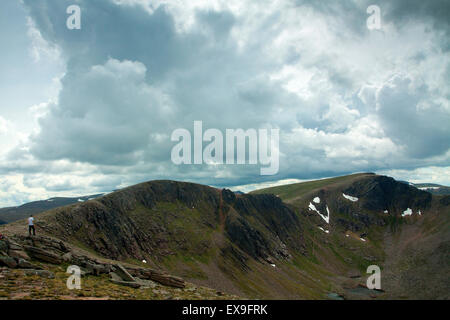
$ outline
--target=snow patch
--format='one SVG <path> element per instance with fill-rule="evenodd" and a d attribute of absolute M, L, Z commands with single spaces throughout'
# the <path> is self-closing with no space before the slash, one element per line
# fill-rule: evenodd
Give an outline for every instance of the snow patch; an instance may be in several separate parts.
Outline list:
<path fill-rule="evenodd" d="M 366 242 L 366 240 L 362 238 L 360 238 L 361 241 Z"/>
<path fill-rule="evenodd" d="M 413 215 L 411 214 L 413 213 L 411 208 L 408 208 L 403 212 L 402 217 L 409 216 Z"/>
<path fill-rule="evenodd" d="M 314 203 L 313 205 L 310 201 L 309 206 L 309 210 L 315 211 L 320 214 L 320 213 L 316 208 L 314 205 Z"/>
<path fill-rule="evenodd" d="M 342 193 L 343 197 L 353 202 L 355 202 L 359 200 L 357 197 L 352 197 L 354 196 L 347 195 L 343 193 L 343 195 Z"/>
<path fill-rule="evenodd" d="M 329 230 L 325 230 L 325 229 L 319 226 L 318 228 L 324 232 L 328 234 L 329 232 Z"/>
<path fill-rule="evenodd" d="M 84 202 L 84 200 L 80 199 L 78 199 L 78 202 Z"/>
<path fill-rule="evenodd" d="M 329 220 L 330 216 L 328 206 L 326 208 L 328 215 L 329 216 L 326 216 L 320 213 L 314 205 L 310 201 L 309 206 L 309 210 L 311 210 L 317 212 L 325 222 L 329 224 Z"/>
<path fill-rule="evenodd" d="M 424 190 L 436 190 L 441 188 L 439 187 L 420 187 L 417 189 Z"/>
<path fill-rule="evenodd" d="M 315 197 L 313 200 L 313 202 L 319 204 L 320 202 L 320 198 L 319 197 Z"/>

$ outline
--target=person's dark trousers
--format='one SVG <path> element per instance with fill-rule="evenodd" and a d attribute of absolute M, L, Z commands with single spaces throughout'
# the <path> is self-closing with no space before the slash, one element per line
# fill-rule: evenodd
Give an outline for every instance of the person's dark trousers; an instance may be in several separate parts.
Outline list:
<path fill-rule="evenodd" d="M 33 231 L 33 235 L 35 235 L 35 229 L 34 224 L 33 226 L 29 226 L 29 235 L 31 235 L 31 229 Z"/>

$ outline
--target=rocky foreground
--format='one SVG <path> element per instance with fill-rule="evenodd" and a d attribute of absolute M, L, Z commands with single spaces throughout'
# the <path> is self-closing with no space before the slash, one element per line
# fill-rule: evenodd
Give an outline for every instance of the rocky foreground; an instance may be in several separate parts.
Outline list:
<path fill-rule="evenodd" d="M 70 245 L 62 241 L 42 236 L 29 236 L 15 235 L 10 237 L 3 236 L 0 240 L 0 299 L 234 299 L 238 298 L 208 288 L 198 287 L 188 283 L 182 279 L 157 270 L 130 265 L 124 265 L 114 261 L 105 261 L 92 257 L 87 253 L 82 253 L 79 249 L 73 250 Z M 79 266 L 81 270 L 81 289 L 69 289 L 66 284 L 68 278 L 71 274 L 66 272 L 69 265 Z"/>

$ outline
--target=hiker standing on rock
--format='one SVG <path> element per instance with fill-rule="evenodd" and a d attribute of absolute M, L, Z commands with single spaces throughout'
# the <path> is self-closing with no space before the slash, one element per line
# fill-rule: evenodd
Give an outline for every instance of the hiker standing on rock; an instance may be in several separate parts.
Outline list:
<path fill-rule="evenodd" d="M 28 217 L 29 234 L 31 237 L 31 231 L 33 231 L 33 235 L 35 235 L 35 233 L 34 220 L 33 215 L 30 215 L 29 219 Z"/>

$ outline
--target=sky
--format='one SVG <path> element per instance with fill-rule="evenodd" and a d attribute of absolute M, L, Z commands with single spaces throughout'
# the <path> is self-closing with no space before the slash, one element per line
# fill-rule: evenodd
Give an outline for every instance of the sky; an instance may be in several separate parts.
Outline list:
<path fill-rule="evenodd" d="M 246 1 L 242 0 L 163 1 L 143 0 L 1 0 L 0 5 L 0 165 L 0 207 L 58 196 L 73 196 L 106 192 L 147 180 L 166 179 L 187 181 L 248 191 L 257 187 L 363 172 L 374 172 L 413 182 L 428 182 L 450 185 L 450 2 L 446 0 L 423 1 L 417 0 L 349 0 L 343 1 L 321 0 Z M 260 164 L 174 164 L 170 153 L 175 144 L 170 137 L 175 129 L 184 128 L 192 132 L 194 121 L 202 121 L 204 129 L 213 128 L 225 133 L 227 129 L 279 129 L 279 171 L 273 175 L 260 175 Z M 69 29 L 67 7 L 77 4 L 81 9 L 80 29 Z M 371 16 L 366 9 L 375 4 L 380 10 L 380 28 L 368 28 L 367 21 Z"/>

